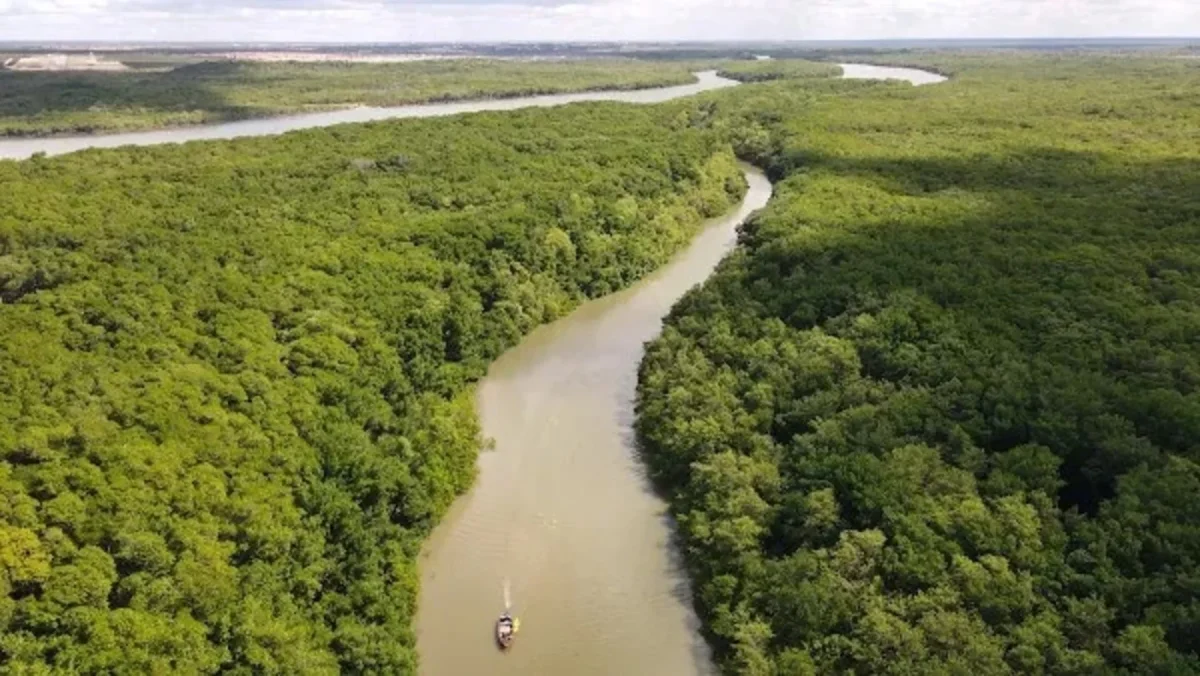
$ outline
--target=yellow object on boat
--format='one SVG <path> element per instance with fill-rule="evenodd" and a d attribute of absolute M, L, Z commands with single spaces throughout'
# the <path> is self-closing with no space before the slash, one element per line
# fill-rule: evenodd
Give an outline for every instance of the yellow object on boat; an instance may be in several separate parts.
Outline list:
<path fill-rule="evenodd" d="M 512 630 L 514 634 L 518 632 L 520 624 L 519 618 L 514 617 L 512 624 Z"/>

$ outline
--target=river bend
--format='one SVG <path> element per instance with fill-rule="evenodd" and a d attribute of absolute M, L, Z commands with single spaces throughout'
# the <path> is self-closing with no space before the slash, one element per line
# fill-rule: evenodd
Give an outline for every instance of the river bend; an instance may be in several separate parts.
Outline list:
<path fill-rule="evenodd" d="M 55 155 L 91 148 L 109 148 L 127 145 L 148 145 L 281 134 L 290 131 L 341 124 L 389 119 L 439 117 L 471 112 L 511 110 L 532 107 L 549 107 L 585 101 L 617 101 L 633 103 L 657 103 L 706 91 L 737 85 L 737 81 L 718 76 L 716 71 L 696 72 L 697 82 L 684 85 L 636 90 L 582 92 L 567 94 L 504 98 L 444 103 L 432 103 L 390 107 L 357 107 L 331 111 L 135 132 L 92 135 L 0 139 L 0 159 L 25 159 L 38 152 Z"/>

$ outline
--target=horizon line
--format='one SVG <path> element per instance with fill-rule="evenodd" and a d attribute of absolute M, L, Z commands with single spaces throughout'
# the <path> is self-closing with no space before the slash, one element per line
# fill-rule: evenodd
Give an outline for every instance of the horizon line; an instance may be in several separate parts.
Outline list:
<path fill-rule="evenodd" d="M 134 40 L 70 38 L 0 39 L 0 45 L 41 45 L 49 43 L 72 43 L 128 45 L 211 45 L 215 46 L 244 45 L 363 45 L 371 46 L 392 45 L 714 45 L 779 45 L 835 43 L 921 42 L 1003 42 L 1056 41 L 1060 42 L 1131 41 L 1200 41 L 1200 35 L 1105 35 L 1101 36 L 1029 36 L 949 37 L 835 38 L 753 39 L 717 39 L 597 40 L 515 39 L 503 40 L 412 40 L 390 41 L 319 40 L 179 40 L 138 39 Z"/>

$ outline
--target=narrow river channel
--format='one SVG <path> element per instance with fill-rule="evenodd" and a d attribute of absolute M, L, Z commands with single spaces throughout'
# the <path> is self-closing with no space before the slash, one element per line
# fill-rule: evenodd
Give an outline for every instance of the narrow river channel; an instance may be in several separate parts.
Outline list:
<path fill-rule="evenodd" d="M 484 433 L 496 446 L 480 456 L 477 484 L 446 516 L 424 548 L 417 633 L 422 675 L 445 676 L 464 674 L 681 675 L 715 672 L 693 608 L 687 579 L 671 540 L 673 530 L 663 501 L 652 491 L 636 453 L 632 428 L 636 375 L 645 342 L 659 334 L 662 318 L 688 289 L 705 280 L 736 241 L 736 226 L 770 199 L 771 185 L 761 173 L 747 165 L 748 194 L 739 209 L 710 223 L 679 258 L 628 290 L 588 303 L 563 319 L 539 329 L 494 363 L 479 388 L 478 405 Z M 903 79 L 918 85 L 944 81 L 941 75 L 914 70 L 844 64 L 846 78 Z M 491 635 L 494 619 L 509 601 L 522 621 L 520 636 L 510 653 L 498 652 Z"/>
<path fill-rule="evenodd" d="M 740 208 L 709 223 L 688 248 L 672 262 L 630 289 L 586 304 L 567 317 L 539 329 L 494 363 L 478 390 L 478 404 L 485 435 L 495 440 L 495 449 L 481 454 L 477 483 L 442 522 L 425 548 L 417 630 L 422 672 L 433 676 L 468 674 L 593 674 L 666 675 L 708 673 L 710 660 L 693 612 L 686 577 L 675 556 L 665 504 L 652 492 L 634 450 L 632 426 L 636 374 L 644 343 L 658 335 L 663 317 L 683 293 L 706 278 L 736 241 L 736 229 L 749 213 L 767 203 L 772 186 L 759 171 L 745 167 L 750 189 Z M 510 653 L 500 654 L 490 636 L 492 621 L 503 608 L 506 580 L 521 624 L 519 640 Z"/>

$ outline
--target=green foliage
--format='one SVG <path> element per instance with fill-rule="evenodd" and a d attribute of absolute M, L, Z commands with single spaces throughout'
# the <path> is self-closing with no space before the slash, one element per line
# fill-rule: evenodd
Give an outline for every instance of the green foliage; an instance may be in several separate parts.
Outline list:
<path fill-rule="evenodd" d="M 778 179 L 774 201 L 742 229 L 740 247 L 705 285 L 679 303 L 640 367 L 638 432 L 649 464 L 678 516 L 703 615 L 730 673 L 995 674 L 1200 673 L 1200 455 L 1198 448 L 1200 357 L 1193 338 L 1200 323 L 1200 177 L 1200 64 L 1188 60 L 1066 55 L 903 55 L 874 61 L 934 66 L 956 77 L 946 84 L 918 89 L 902 83 L 777 82 L 707 95 L 677 118 L 724 135 Z"/>
<path fill-rule="evenodd" d="M 459 59 L 393 63 L 299 62 L 248 62 L 220 61 L 193 63 L 163 72 L 20 72 L 0 69 L 0 136 L 118 131 L 215 122 L 362 105 L 391 106 L 423 102 L 515 97 L 603 89 L 637 89 L 693 82 L 688 62 L 656 62 L 609 58 L 550 61 Z"/>
<path fill-rule="evenodd" d="M 719 74 L 725 77 L 745 82 L 758 82 L 785 79 L 831 78 L 840 76 L 842 71 L 840 65 L 795 59 L 769 59 L 750 61 L 732 61 L 722 67 Z"/>
<path fill-rule="evenodd" d="M 627 285 L 656 267 L 686 243 L 704 217 L 726 210 L 745 187 L 732 153 L 712 134 L 691 128 L 668 131 L 662 109 L 602 103 L 557 109 L 336 127 L 266 138 L 89 152 L 0 164 L 0 494 L 0 663 L 15 673 L 412 673 L 416 662 L 411 624 L 417 597 L 416 555 L 433 524 L 471 481 L 480 440 L 471 387 L 494 358 L 527 332 L 587 299 Z"/>

